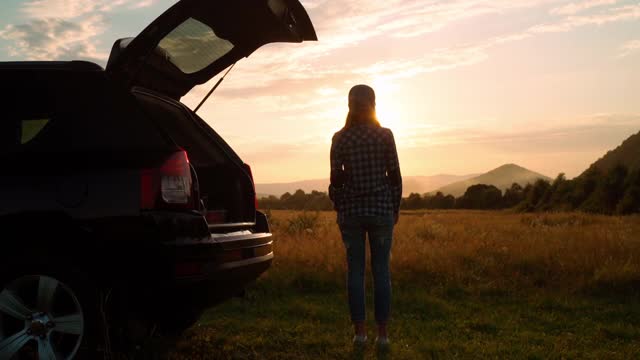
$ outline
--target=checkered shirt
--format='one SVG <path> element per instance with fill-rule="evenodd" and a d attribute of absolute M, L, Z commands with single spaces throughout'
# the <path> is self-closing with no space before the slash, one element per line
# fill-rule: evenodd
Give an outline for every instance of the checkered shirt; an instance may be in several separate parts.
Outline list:
<path fill-rule="evenodd" d="M 341 130 L 333 135 L 330 157 L 331 169 L 331 183 L 329 187 L 329 195 L 338 214 L 338 223 L 342 222 L 346 216 L 379 216 L 390 215 L 399 211 L 402 192 L 402 182 L 398 157 L 392 130 L 373 125 L 360 124 Z"/>

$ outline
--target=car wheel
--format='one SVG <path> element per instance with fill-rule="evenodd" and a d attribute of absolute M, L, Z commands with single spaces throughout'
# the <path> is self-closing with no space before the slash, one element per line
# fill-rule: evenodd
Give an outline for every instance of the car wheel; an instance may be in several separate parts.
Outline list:
<path fill-rule="evenodd" d="M 49 275 L 22 275 L 0 284 L 0 359 L 72 359 L 77 355 L 83 342 L 87 337 L 89 308 L 83 305 L 81 291 L 86 290 L 61 276 Z"/>

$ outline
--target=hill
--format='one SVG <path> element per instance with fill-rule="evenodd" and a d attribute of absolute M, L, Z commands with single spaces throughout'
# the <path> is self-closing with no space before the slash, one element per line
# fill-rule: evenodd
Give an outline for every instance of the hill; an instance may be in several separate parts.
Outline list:
<path fill-rule="evenodd" d="M 454 182 L 462 181 L 476 176 L 479 174 L 462 175 L 439 174 L 431 176 L 403 176 L 403 196 L 407 196 L 411 193 L 425 193 Z M 282 183 L 256 184 L 256 190 L 259 197 L 265 197 L 273 195 L 278 197 L 287 192 L 292 193 L 301 188 L 305 193 L 309 193 L 314 190 L 324 192 L 326 192 L 329 184 L 329 179 L 317 179 L 315 180 L 307 180 L 294 182 Z"/>
<path fill-rule="evenodd" d="M 513 183 L 517 183 L 523 186 L 529 183 L 533 183 L 540 178 L 551 181 L 548 177 L 514 164 L 507 164 L 501 166 L 486 173 L 472 178 L 456 182 L 436 189 L 446 195 L 449 194 L 458 197 L 464 194 L 468 187 L 479 184 L 493 185 L 502 190 L 509 188 Z"/>
<path fill-rule="evenodd" d="M 403 196 L 407 196 L 412 193 L 424 194 L 446 185 L 472 178 L 479 174 L 460 175 L 438 174 L 439 175 L 427 176 L 407 176 L 403 177 Z"/>
<path fill-rule="evenodd" d="M 607 152 L 606 154 L 591 165 L 588 169 L 596 168 L 604 173 L 608 172 L 610 170 L 616 165 L 620 164 L 626 166 L 630 171 L 640 169 L 640 131 L 627 139 L 620 145 L 616 148 Z"/>
<path fill-rule="evenodd" d="M 314 190 L 323 192 L 327 192 L 329 184 L 329 179 L 316 179 L 314 180 L 307 180 L 283 183 L 278 183 L 256 184 L 256 191 L 259 197 L 266 197 L 273 195 L 278 197 L 287 192 L 293 194 L 296 190 L 301 189 L 306 193 L 309 193 Z"/>

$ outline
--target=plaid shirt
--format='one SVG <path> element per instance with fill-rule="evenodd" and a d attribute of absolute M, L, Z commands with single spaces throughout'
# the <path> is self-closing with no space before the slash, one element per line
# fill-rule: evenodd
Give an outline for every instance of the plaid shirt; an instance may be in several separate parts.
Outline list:
<path fill-rule="evenodd" d="M 342 222 L 346 216 L 378 216 L 391 215 L 399 211 L 402 192 L 402 182 L 398 157 L 393 134 L 390 129 L 369 125 L 355 125 L 337 132 L 333 137 L 330 156 L 331 164 L 331 183 L 329 187 L 329 195 L 338 214 L 338 223 Z"/>

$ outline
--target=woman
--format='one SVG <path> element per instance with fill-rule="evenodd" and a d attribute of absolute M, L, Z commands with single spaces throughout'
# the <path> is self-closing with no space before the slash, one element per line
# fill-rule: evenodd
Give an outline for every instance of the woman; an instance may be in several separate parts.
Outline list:
<path fill-rule="evenodd" d="M 356 85 L 349 91 L 349 111 L 344 128 L 333 136 L 331 151 L 331 183 L 329 187 L 329 193 L 337 213 L 337 219 L 346 250 L 348 267 L 347 286 L 350 312 L 355 331 L 354 344 L 363 345 L 367 340 L 365 325 L 365 255 L 366 235 L 368 234 L 374 283 L 375 313 L 378 332 L 376 341 L 378 345 L 385 346 L 389 344 L 387 328 L 390 312 L 391 289 L 389 265 L 390 251 L 392 243 L 393 227 L 397 223 L 402 190 L 402 180 L 393 133 L 389 129 L 381 127 L 376 117 L 374 89 L 365 85 Z"/>

